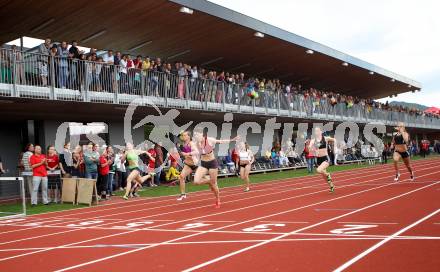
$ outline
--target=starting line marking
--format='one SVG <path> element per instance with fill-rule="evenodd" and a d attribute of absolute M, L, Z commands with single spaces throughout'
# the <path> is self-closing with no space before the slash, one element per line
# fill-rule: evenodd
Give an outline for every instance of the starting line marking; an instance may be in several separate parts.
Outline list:
<path fill-rule="evenodd" d="M 334 237 L 330 238 L 300 238 L 280 239 L 273 242 L 288 242 L 311 241 L 336 241 L 359 240 L 383 240 L 383 237 Z M 167 243 L 167 245 L 180 245 L 203 244 L 208 244 L 231 243 L 254 243 L 267 241 L 267 239 L 249 239 L 245 240 L 218 240 L 178 242 Z M 116 247 L 118 248 L 140 248 L 146 246 L 160 245 L 160 243 L 148 243 L 144 244 L 102 244 L 79 246 L 69 246 L 61 248 L 63 249 L 71 249 L 94 248 Z M 397 236 L 391 239 L 394 240 L 440 240 L 440 237 L 431 237 L 415 236 L 413 237 Z M 58 247 L 34 247 L 32 248 L 18 248 L 0 249 L 0 252 L 17 251 L 46 250 L 49 249 L 55 249 Z"/>
<path fill-rule="evenodd" d="M 365 230 L 368 229 L 377 227 L 379 225 L 356 225 L 346 224 L 342 227 L 344 228 L 335 229 L 331 230 L 330 233 L 339 234 L 357 234 L 364 233 Z"/>

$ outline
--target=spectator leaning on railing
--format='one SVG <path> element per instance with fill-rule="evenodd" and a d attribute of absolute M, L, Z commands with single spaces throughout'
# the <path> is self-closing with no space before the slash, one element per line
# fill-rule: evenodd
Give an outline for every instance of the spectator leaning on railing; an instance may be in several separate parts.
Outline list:
<path fill-rule="evenodd" d="M 51 43 L 51 39 L 46 38 L 44 43 L 41 44 L 38 48 L 38 53 L 40 54 L 39 59 L 38 70 L 39 68 L 39 74 L 42 82 L 42 86 L 47 86 L 48 84 L 48 63 L 49 59 L 48 58 L 50 54 L 50 49 L 52 45 Z"/>
<path fill-rule="evenodd" d="M 114 91 L 114 84 L 119 84 L 119 92 L 126 93 L 139 90 L 142 85 L 149 89 L 148 95 L 164 95 L 163 89 L 167 89 L 169 97 L 184 99 L 188 97 L 195 100 L 222 103 L 225 96 L 225 103 L 244 103 L 251 106 L 251 100 L 243 90 L 255 90 L 260 96 L 254 100 L 256 106 L 267 107 L 273 107 L 280 106 L 303 111 L 310 115 L 318 113 L 357 115 L 372 115 L 379 111 L 383 111 L 391 113 L 406 113 L 413 116 L 423 116 L 429 118 L 439 118 L 438 114 L 426 113 L 418 109 L 379 103 L 370 99 L 361 99 L 357 97 L 339 94 L 334 91 L 326 92 L 312 88 L 304 89 L 299 85 L 281 82 L 277 79 L 251 78 L 246 79 L 243 74 L 232 75 L 225 71 L 220 72 L 207 70 L 181 62 L 175 62 L 173 69 L 170 63 L 163 63 L 159 57 L 154 60 L 147 57 L 144 61 L 140 55 L 133 62 L 128 54 L 121 57 L 121 52 L 117 51 L 114 57 L 112 50 L 108 50 L 101 61 L 97 55 L 97 49 L 93 48 L 85 55 L 91 63 L 89 69 L 85 69 L 84 57 L 78 49 L 76 41 L 72 41 L 72 45 L 67 51 L 67 42 L 62 42 L 59 47 L 51 44 L 51 40 L 47 39 L 38 48 L 38 71 L 42 86 L 46 86 L 50 83 L 61 88 L 65 87 L 81 89 L 85 86 L 87 90 L 96 91 L 104 90 L 110 92 Z M 14 49 L 12 54 L 4 54 L 10 66 L 21 53 Z M 23 74 L 16 71 L 17 78 L 15 82 L 22 82 Z M 141 75 L 146 76 L 148 84 L 141 85 Z M 183 83 L 186 79 L 190 80 L 189 84 Z M 231 85 L 238 85 L 238 88 L 231 88 Z M 20 60 L 15 67 L 20 68 Z M 228 92 L 223 96 L 223 90 Z M 177 74 L 177 78 L 171 76 Z M 186 94 L 188 87 L 190 92 Z M 150 72 L 155 74 L 149 76 Z M 283 98 L 278 101 L 279 96 Z"/>
<path fill-rule="evenodd" d="M 57 62 L 58 68 L 58 83 L 60 88 L 65 88 L 69 86 L 67 84 L 69 75 L 68 66 L 69 51 L 67 47 L 67 42 L 63 41 L 57 50 L 57 56 L 58 64 Z"/>

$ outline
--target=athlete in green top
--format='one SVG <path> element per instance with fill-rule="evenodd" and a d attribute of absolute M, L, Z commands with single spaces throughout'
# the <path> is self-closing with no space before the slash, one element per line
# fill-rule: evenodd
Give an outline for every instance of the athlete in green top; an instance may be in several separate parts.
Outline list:
<path fill-rule="evenodd" d="M 141 187 L 144 182 L 148 179 L 152 177 L 152 174 L 148 174 L 142 177 L 141 174 L 142 172 L 139 167 L 139 154 L 146 154 L 149 158 L 149 159 L 154 161 L 154 158 L 146 151 L 138 150 L 134 149 L 133 143 L 127 143 L 125 152 L 121 159 L 122 162 L 126 160 L 128 163 L 128 168 L 130 171 L 129 177 L 128 175 L 127 180 L 126 192 L 123 197 L 126 200 L 128 200 L 128 196 L 132 193 L 132 188 Z M 133 187 L 132 185 L 133 182 Z"/>

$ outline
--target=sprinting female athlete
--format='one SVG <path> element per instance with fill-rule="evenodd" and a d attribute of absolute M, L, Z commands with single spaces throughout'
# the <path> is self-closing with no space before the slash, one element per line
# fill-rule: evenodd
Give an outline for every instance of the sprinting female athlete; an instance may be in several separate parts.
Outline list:
<path fill-rule="evenodd" d="M 183 145 L 180 153 L 184 158 L 183 164 L 184 164 L 183 168 L 179 176 L 180 194 L 179 198 L 176 200 L 180 201 L 187 198 L 185 189 L 186 185 L 186 178 L 194 172 L 197 168 L 197 162 L 198 150 L 196 146 L 192 140 L 191 141 L 191 136 L 189 131 L 184 131 L 179 134 L 181 140 L 183 141 Z"/>
<path fill-rule="evenodd" d="M 248 144 L 241 141 L 238 145 L 239 164 L 240 172 L 240 178 L 244 181 L 246 186 L 244 190 L 244 192 L 246 192 L 250 191 L 250 182 L 249 175 L 251 168 L 252 165 L 254 161 L 254 155 L 252 151 L 250 149 Z"/>
<path fill-rule="evenodd" d="M 127 179 L 126 191 L 122 199 L 128 200 L 129 195 L 132 193 L 132 182 L 134 183 L 133 186 L 134 190 L 137 187 L 141 187 L 144 182 L 148 179 L 151 178 L 151 174 L 148 174 L 142 177 L 141 175 L 142 171 L 139 167 L 139 154 L 145 154 L 149 157 L 151 161 L 155 159 L 146 151 L 138 150 L 134 149 L 133 143 L 126 143 L 126 149 L 124 153 L 121 158 L 121 161 L 128 161 L 128 169 L 131 171 Z"/>
<path fill-rule="evenodd" d="M 317 166 L 318 164 L 317 172 L 322 175 L 325 180 L 328 184 L 330 188 L 330 192 L 334 192 L 335 187 L 332 181 L 331 175 L 325 170 L 329 167 L 328 152 L 328 142 L 336 143 L 335 139 L 331 137 L 327 137 L 323 135 L 321 128 L 315 127 L 314 134 L 311 140 L 309 145 L 310 149 L 315 151 Z"/>
<path fill-rule="evenodd" d="M 410 161 L 410 157 L 408 151 L 409 135 L 406 131 L 404 124 L 401 121 L 396 128 L 397 132 L 393 137 L 391 145 L 391 148 L 394 149 L 393 156 L 394 166 L 396 173 L 394 181 L 399 181 L 400 173 L 398 167 L 398 163 L 401 157 L 410 174 L 411 181 L 415 180 L 414 172 L 413 172 Z"/>
<path fill-rule="evenodd" d="M 215 144 L 229 143 L 229 142 L 238 140 L 239 136 L 232 139 L 225 140 L 221 140 L 213 138 L 203 134 L 203 131 L 199 130 L 194 131 L 194 135 L 193 139 L 200 155 L 201 165 L 197 169 L 195 173 L 194 180 L 194 184 L 208 184 L 213 192 L 216 199 L 215 208 L 220 208 L 220 200 L 219 189 L 217 183 L 218 167 L 218 163 L 216 158 L 214 154 L 214 150 Z M 209 178 L 205 178 L 208 174 Z"/>

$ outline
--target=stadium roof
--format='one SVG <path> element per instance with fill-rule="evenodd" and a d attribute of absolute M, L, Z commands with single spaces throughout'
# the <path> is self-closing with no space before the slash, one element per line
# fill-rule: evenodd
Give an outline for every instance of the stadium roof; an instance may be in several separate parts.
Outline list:
<path fill-rule="evenodd" d="M 234 72 L 243 72 L 249 75 L 268 78 L 278 78 L 284 82 L 290 82 L 310 87 L 364 97 L 382 98 L 390 95 L 421 89 L 421 84 L 415 81 L 297 35 L 207 1 L 199 0 L 166 0 L 88 1 L 84 0 L 68 1 L 55 1 L 43 0 L 37 1 L 11 0 L 0 3 L 0 16 L 2 20 L 0 27 L 0 43 L 4 43 L 22 36 L 41 38 L 49 37 L 56 41 L 77 39 L 80 45 L 96 48 L 120 50 L 127 53 L 158 56 L 170 62 L 181 61 L 191 64 L 200 64 L 210 68 Z M 181 11 L 181 7 L 186 7 L 186 13 Z M 312 49 L 313 54 L 305 53 Z"/>

